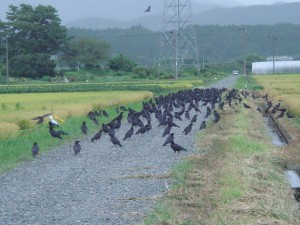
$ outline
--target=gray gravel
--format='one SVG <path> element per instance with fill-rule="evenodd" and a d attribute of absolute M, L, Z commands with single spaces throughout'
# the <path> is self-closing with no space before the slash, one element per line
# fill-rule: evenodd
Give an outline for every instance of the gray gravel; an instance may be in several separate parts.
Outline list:
<path fill-rule="evenodd" d="M 143 136 L 135 135 L 130 139 L 121 142 L 124 147 L 114 147 L 111 143 L 108 135 L 102 136 L 100 140 L 92 143 L 86 138 L 81 141 L 82 150 L 80 156 L 75 157 L 71 147 L 72 143 L 62 145 L 50 152 L 39 156 L 32 161 L 26 162 L 20 167 L 0 175 L 0 225 L 8 225 L 29 224 L 33 225 L 56 224 L 115 224 L 136 224 L 140 223 L 144 213 L 150 210 L 157 198 L 167 191 L 171 181 L 167 179 L 158 178 L 154 175 L 162 175 L 168 173 L 178 160 L 195 151 L 195 134 L 198 130 L 205 110 L 201 109 L 203 115 L 199 114 L 197 122 L 193 127 L 192 133 L 186 136 L 181 132 L 188 125 L 188 121 L 174 121 L 181 127 L 171 129 L 175 134 L 175 142 L 190 150 L 177 155 L 169 146 L 161 147 L 166 138 L 161 137 L 164 128 L 157 126 L 157 122 L 153 119 L 153 129 Z M 217 83 L 217 87 L 230 87 L 236 80 L 232 76 Z M 115 135 L 122 141 L 125 132 L 129 129 L 129 125 L 125 121 Z M 155 177 L 145 179 L 137 179 L 137 177 L 145 174 L 151 175 Z"/>

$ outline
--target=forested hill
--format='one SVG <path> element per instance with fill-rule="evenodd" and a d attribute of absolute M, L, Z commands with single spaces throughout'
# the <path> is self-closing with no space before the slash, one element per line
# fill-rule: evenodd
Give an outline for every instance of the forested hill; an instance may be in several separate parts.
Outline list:
<path fill-rule="evenodd" d="M 88 38 L 105 40 L 111 44 L 112 55 L 122 53 L 129 57 L 139 64 L 146 65 L 154 65 L 157 61 L 159 57 L 160 42 L 161 34 L 147 29 L 140 26 L 135 26 L 128 29 L 109 29 L 103 30 L 81 29 L 72 28 L 68 29 L 68 34 L 77 38 Z M 199 57 L 204 56 L 205 61 L 222 63 L 233 62 L 243 57 L 243 34 L 240 30 L 241 26 L 233 25 L 222 26 L 218 25 L 208 25 L 204 26 L 196 25 L 195 28 L 197 41 L 199 52 Z M 245 44 L 246 48 L 246 53 L 252 53 L 264 58 L 272 55 L 272 40 L 268 36 L 276 36 L 274 44 L 276 55 L 285 55 L 294 57 L 296 59 L 300 59 L 300 25 L 288 24 L 279 24 L 275 25 L 260 25 L 246 26 L 246 31 L 247 39 Z"/>
<path fill-rule="evenodd" d="M 300 8 L 300 3 L 295 2 L 293 3 L 281 3 L 270 5 L 243 6 L 235 7 L 223 7 L 203 8 L 203 5 L 200 6 L 196 5 L 192 5 L 193 17 L 194 24 L 201 25 L 209 25 L 213 24 L 218 25 L 232 25 L 230 24 L 239 25 L 243 24 L 252 25 L 261 24 L 272 25 L 280 23 L 300 24 L 299 16 Z M 162 27 L 162 15 L 153 13 L 127 21 L 121 20 L 117 21 L 104 19 L 99 17 L 88 18 L 84 18 L 65 24 L 69 27 L 99 29 L 116 28 L 128 28 L 132 26 L 140 25 L 154 31 L 159 31 Z M 199 9 L 205 9 L 202 11 Z"/>

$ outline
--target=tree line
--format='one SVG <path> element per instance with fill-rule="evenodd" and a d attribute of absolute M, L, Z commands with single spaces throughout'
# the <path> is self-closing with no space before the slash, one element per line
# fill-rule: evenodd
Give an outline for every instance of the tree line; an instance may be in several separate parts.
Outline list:
<path fill-rule="evenodd" d="M 43 76 L 54 76 L 57 65 L 73 68 L 96 68 L 100 69 L 104 66 L 108 66 L 112 69 L 117 70 L 132 71 L 137 65 L 147 67 L 157 65 L 159 59 L 161 32 L 154 32 L 139 25 L 126 29 L 113 28 L 113 29 L 98 30 L 74 28 L 67 28 L 61 25 L 61 21 L 54 7 L 39 5 L 35 7 L 27 4 L 22 4 L 18 6 L 9 6 L 6 22 L 0 21 L 0 70 L 5 75 L 6 47 L 6 37 L 8 41 L 9 67 L 12 75 L 20 77 L 39 78 Z M 248 67 L 252 66 L 250 61 L 262 61 L 273 54 L 290 56 L 296 59 L 300 59 L 300 47 L 299 43 L 300 31 L 300 25 L 286 24 L 278 24 L 274 25 L 231 26 L 207 25 L 203 26 L 194 25 L 200 61 L 206 65 L 236 63 L 241 64 L 245 53 L 248 60 Z"/>

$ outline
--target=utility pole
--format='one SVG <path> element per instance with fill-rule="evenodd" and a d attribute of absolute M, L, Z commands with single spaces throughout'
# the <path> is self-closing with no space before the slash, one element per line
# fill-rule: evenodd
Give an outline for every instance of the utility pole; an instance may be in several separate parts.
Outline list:
<path fill-rule="evenodd" d="M 243 34 L 243 70 L 244 76 L 247 76 L 246 65 L 247 61 L 246 63 L 246 54 L 247 38 L 247 29 L 246 27 L 242 27 L 238 29 L 241 30 Z"/>
<path fill-rule="evenodd" d="M 6 84 L 9 84 L 9 66 L 8 51 L 8 36 L 6 36 L 6 68 L 7 66 L 6 71 Z"/>
<path fill-rule="evenodd" d="M 274 43 L 277 38 L 275 35 L 271 35 L 267 38 L 270 38 L 272 42 L 272 54 L 273 68 L 273 74 L 275 74 L 275 43 Z"/>

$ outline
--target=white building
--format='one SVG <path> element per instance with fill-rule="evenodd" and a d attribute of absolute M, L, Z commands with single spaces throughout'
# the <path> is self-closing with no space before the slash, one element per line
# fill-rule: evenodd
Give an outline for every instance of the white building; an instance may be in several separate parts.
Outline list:
<path fill-rule="evenodd" d="M 293 61 L 274 61 L 274 65 L 275 73 L 278 74 L 283 74 L 300 73 L 300 61 L 295 61 L 297 60 Z M 252 63 L 252 72 L 254 75 L 269 74 L 273 74 L 273 61 L 268 61 L 264 62 L 256 62 Z"/>

